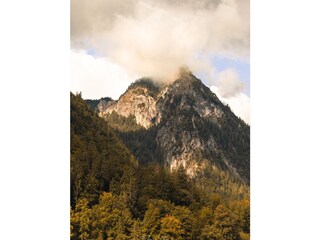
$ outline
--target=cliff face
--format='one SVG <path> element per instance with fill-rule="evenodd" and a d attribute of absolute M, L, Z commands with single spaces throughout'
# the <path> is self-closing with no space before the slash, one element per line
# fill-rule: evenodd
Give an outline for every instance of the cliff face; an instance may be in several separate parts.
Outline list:
<path fill-rule="evenodd" d="M 126 118 L 134 116 L 136 123 L 144 127 L 144 137 L 148 137 L 148 131 L 152 136 L 152 140 L 155 146 L 156 159 L 162 162 L 173 170 L 180 166 L 184 167 L 190 176 L 195 176 L 208 168 L 228 171 L 245 182 L 249 182 L 249 177 L 250 167 L 249 163 L 250 157 L 250 127 L 233 114 L 229 107 L 223 105 L 216 95 L 189 71 L 183 70 L 175 81 L 168 85 L 159 85 L 155 84 L 149 79 L 143 79 L 132 84 L 119 100 L 107 104 L 101 103 L 99 109 L 99 116 L 107 119 L 109 115 L 113 112 Z M 141 152 L 136 156 L 140 159 L 144 157 Z M 141 145 L 146 145 L 140 137 Z"/>
<path fill-rule="evenodd" d="M 113 102 L 107 106 L 102 103 L 99 108 L 99 116 L 104 117 L 108 114 L 112 113 L 114 111 L 120 115 L 125 117 L 129 117 L 131 115 L 135 116 L 136 122 L 145 128 L 148 128 L 153 125 L 153 120 L 155 117 L 157 112 L 156 109 L 156 101 L 157 99 L 150 96 L 148 89 L 140 86 L 135 87 L 137 88 L 129 89 L 117 102 Z"/>

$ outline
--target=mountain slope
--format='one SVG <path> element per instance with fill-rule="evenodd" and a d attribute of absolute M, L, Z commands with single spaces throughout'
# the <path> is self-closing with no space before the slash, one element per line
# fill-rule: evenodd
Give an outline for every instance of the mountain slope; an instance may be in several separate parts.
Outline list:
<path fill-rule="evenodd" d="M 79 95 L 73 95 L 72 92 L 70 98 L 71 104 L 71 179 L 71 203 L 73 204 L 80 198 L 84 196 L 89 198 L 93 201 L 97 200 L 102 191 L 108 191 L 110 188 L 111 181 L 120 179 L 126 167 L 134 169 L 137 165 L 137 161 L 127 148 L 123 145 L 121 141 L 103 119 L 99 118 L 89 106 L 83 101 Z"/>
<path fill-rule="evenodd" d="M 173 83 L 166 85 L 155 84 L 151 79 L 144 78 L 133 83 L 119 99 L 98 112 L 99 116 L 105 118 L 111 126 L 118 130 L 118 134 L 137 158 L 142 162 L 148 162 L 152 161 L 161 162 L 172 170 L 184 166 L 189 176 L 197 176 L 202 175 L 207 171 L 227 171 L 237 178 L 247 183 L 250 181 L 250 127 L 240 119 L 226 106 L 219 100 L 217 96 L 188 70 L 182 69 L 179 76 Z M 135 120 L 135 128 L 125 127 L 127 119 Z M 119 119 L 123 124 L 120 128 Z"/>
<path fill-rule="evenodd" d="M 184 160 L 190 165 L 196 161 L 205 161 L 200 159 L 201 148 L 197 154 L 192 148 L 187 149 L 185 145 L 190 143 L 190 139 L 178 140 L 184 134 L 189 134 L 200 142 L 200 147 L 206 148 L 204 131 L 209 129 L 205 120 L 198 116 L 194 105 L 189 105 L 189 112 L 181 109 L 168 98 L 169 103 L 159 101 L 155 104 L 167 104 L 172 113 L 165 116 L 165 112 L 156 112 L 156 117 L 149 129 L 137 124 L 134 114 L 126 118 L 115 112 L 106 115 L 107 122 L 100 118 L 79 95 L 71 95 L 71 185 L 70 236 L 72 240 L 87 239 L 155 239 L 173 238 L 167 234 L 169 226 L 176 239 L 208 239 L 214 237 L 221 239 L 219 235 L 215 235 L 215 230 L 233 232 L 233 239 L 249 239 L 250 228 L 249 186 L 238 179 L 227 169 L 223 170 L 222 164 L 217 157 L 208 160 L 208 166 L 201 172 L 197 173 L 197 177 L 190 178 L 182 164 L 176 169 L 168 170 L 170 164 L 167 159 L 171 147 L 175 147 L 172 156 L 176 156 L 174 151 L 186 151 L 191 154 Z M 194 96 L 193 83 L 184 85 Z M 147 92 L 153 89 L 148 84 L 142 83 Z M 139 158 L 141 164 L 137 164 L 137 160 L 130 152 L 128 148 Z M 140 82 L 136 82 L 131 88 L 141 87 Z M 168 86 L 160 87 L 155 97 Z M 126 148 L 116 134 L 122 139 L 128 147 Z M 165 145 L 163 138 L 168 138 L 168 145 Z M 176 139 L 174 143 L 170 142 L 172 137 Z M 217 146 L 217 150 L 227 152 Z M 179 96 L 178 92 L 174 92 L 175 97 Z M 218 136 L 215 141 L 220 141 Z M 214 164 L 219 167 L 213 168 Z"/>

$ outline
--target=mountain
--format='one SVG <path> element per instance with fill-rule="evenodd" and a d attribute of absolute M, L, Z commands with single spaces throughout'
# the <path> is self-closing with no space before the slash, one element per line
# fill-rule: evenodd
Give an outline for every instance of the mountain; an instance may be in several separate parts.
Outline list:
<path fill-rule="evenodd" d="M 135 156 L 143 163 L 152 162 L 158 162 L 173 170 L 183 166 L 190 177 L 201 176 L 214 172 L 226 172 L 242 182 L 249 184 L 250 180 L 250 127 L 233 113 L 230 108 L 222 103 L 217 96 L 187 69 L 181 69 L 180 73 L 175 81 L 169 84 L 158 83 L 149 78 L 142 78 L 133 83 L 117 101 L 111 101 L 107 103 L 100 101 L 98 105 L 98 115 L 103 118 L 116 130 L 118 135 Z"/>
<path fill-rule="evenodd" d="M 231 163 L 242 160 L 234 157 L 234 152 L 240 154 L 247 146 L 245 137 L 247 126 L 226 107 L 197 79 L 191 73 L 185 72 L 172 84 L 156 84 L 150 79 L 145 78 L 133 83 L 118 101 L 107 101 L 103 99 L 95 103 L 94 108 L 82 99 L 81 94 L 71 95 L 71 157 L 70 161 L 71 179 L 70 240 L 89 239 L 226 239 L 245 240 L 250 238 L 250 194 L 248 182 L 236 164 L 231 168 Z M 228 158 L 229 165 L 225 164 L 223 157 Z M 177 161 L 174 166 L 171 161 Z M 105 113 L 112 108 L 111 112 Z"/>

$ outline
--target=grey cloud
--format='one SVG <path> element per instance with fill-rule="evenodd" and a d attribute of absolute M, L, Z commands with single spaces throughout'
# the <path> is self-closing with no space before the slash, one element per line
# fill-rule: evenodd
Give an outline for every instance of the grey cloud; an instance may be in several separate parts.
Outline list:
<path fill-rule="evenodd" d="M 211 72 L 210 56 L 217 54 L 236 58 L 249 59 L 249 0 L 223 0 L 215 1 L 205 0 L 195 1 L 189 0 L 185 1 L 169 0 L 160 1 L 150 0 L 129 0 L 125 1 L 113 0 L 71 0 L 71 46 L 75 49 L 86 49 L 95 48 L 101 56 L 107 56 L 130 71 L 134 72 L 139 75 L 153 76 L 160 79 L 169 79 L 181 65 L 187 65 L 193 71 L 202 70 L 206 72 Z"/>

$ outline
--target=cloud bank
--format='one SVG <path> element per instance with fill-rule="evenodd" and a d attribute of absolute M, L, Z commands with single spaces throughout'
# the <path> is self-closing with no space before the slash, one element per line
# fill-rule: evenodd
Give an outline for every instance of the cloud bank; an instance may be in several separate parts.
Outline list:
<path fill-rule="evenodd" d="M 211 57 L 215 55 L 245 60 L 249 60 L 249 46 L 250 42 L 249 31 L 249 0 L 207 0 L 191 1 L 165 0 L 161 1 L 151 0 L 97 0 L 93 1 L 85 0 L 71 0 L 71 49 L 94 49 L 99 56 L 106 57 L 111 61 L 140 76 L 149 76 L 164 80 L 170 80 L 180 66 L 186 65 L 193 71 L 210 75 L 214 70 L 210 61 Z"/>
<path fill-rule="evenodd" d="M 71 57 L 70 61 L 71 71 L 71 91 L 74 93 L 81 91 L 84 99 L 97 99 L 108 96 L 116 99 L 127 89 L 128 85 L 138 77 L 133 74 L 130 74 L 122 67 L 112 62 L 106 58 L 95 58 L 89 55 L 82 51 L 78 52 L 74 51 L 71 51 Z"/>
<path fill-rule="evenodd" d="M 224 96 L 221 92 L 221 91 L 218 87 L 214 85 L 210 87 L 211 91 L 215 93 L 220 100 L 225 104 L 228 104 L 231 109 L 235 115 L 236 115 L 246 122 L 248 124 L 250 124 L 250 100 L 248 96 L 243 93 L 240 92 L 231 96 L 232 97 L 224 97 Z"/>

